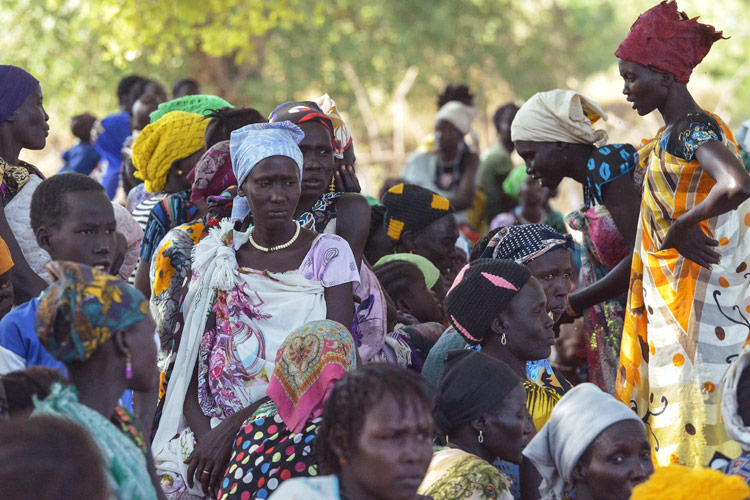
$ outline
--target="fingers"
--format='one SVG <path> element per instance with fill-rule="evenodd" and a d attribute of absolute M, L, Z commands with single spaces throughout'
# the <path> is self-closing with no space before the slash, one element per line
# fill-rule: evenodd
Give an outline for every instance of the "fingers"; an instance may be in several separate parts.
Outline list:
<path fill-rule="evenodd" d="M 193 454 L 191 454 L 186 461 L 186 464 L 190 459 L 190 464 L 187 471 L 187 475 L 186 480 L 190 488 L 194 488 L 194 477 L 199 464 L 200 460 L 193 460 Z"/>
<path fill-rule="evenodd" d="M 361 188 L 353 168 L 351 165 L 343 165 L 335 171 L 335 175 L 337 186 L 344 192 L 360 192 Z"/>
<path fill-rule="evenodd" d="M 204 493 L 209 493 L 209 487 L 211 479 L 213 472 L 212 465 L 204 464 L 205 468 L 199 471 L 200 477 L 200 482 L 202 489 Z"/>

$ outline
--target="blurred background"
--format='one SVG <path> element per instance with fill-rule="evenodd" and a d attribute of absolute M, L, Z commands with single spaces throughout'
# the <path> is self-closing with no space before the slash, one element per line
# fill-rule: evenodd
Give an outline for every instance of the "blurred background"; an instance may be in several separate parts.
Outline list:
<path fill-rule="evenodd" d="M 266 115 L 279 103 L 329 94 L 336 102 L 354 136 L 358 172 L 365 194 L 376 194 L 383 179 L 399 173 L 407 157 L 433 128 L 437 94 L 448 84 L 468 83 L 481 116 L 476 125 L 482 150 L 497 142 L 491 118 L 496 108 L 507 101 L 521 103 L 535 92 L 561 87 L 577 90 L 599 101 L 611 117 L 605 125 L 612 142 L 633 142 L 652 136 L 661 125 L 659 116 L 638 117 L 625 101 L 613 53 L 640 12 L 655 4 L 654 0 L 367 0 L 328 0 L 324 2 L 301 0 L 3 0 L 0 4 L 2 63 L 20 65 L 40 79 L 52 131 L 45 151 L 23 153 L 49 175 L 61 168 L 60 153 L 74 142 L 68 121 L 74 115 L 88 111 L 100 118 L 117 110 L 116 85 L 121 77 L 133 73 L 160 80 L 169 90 L 177 79 L 191 77 L 200 82 L 203 92 L 221 95 L 237 106 L 252 106 Z M 730 39 L 719 41 L 693 75 L 689 88 L 701 105 L 719 114 L 735 130 L 750 114 L 750 0 L 681 0 L 678 8 L 721 30 Z M 576 203 L 581 190 L 560 188 L 560 209 Z"/>

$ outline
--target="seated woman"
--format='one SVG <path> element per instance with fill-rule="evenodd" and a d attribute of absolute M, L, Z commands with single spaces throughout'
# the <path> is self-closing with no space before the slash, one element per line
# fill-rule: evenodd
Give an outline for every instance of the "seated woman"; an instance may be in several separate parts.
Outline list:
<path fill-rule="evenodd" d="M 454 215 L 454 209 L 448 199 L 434 192 L 416 185 L 401 183 L 391 188 L 383 195 L 382 202 L 386 209 L 385 222 L 388 236 L 393 244 L 394 251 L 400 253 L 415 253 L 423 256 L 432 262 L 439 270 L 448 283 L 452 283 L 458 270 L 455 265 L 457 258 L 456 243 L 459 237 L 459 231 Z"/>
<path fill-rule="evenodd" d="M 219 474 L 211 476 L 211 489 L 221 488 L 214 497 L 226 500 L 240 500 L 244 498 L 266 498 L 284 481 L 293 477 L 317 475 L 317 467 L 313 459 L 312 448 L 315 444 L 315 438 L 322 421 L 323 404 L 329 395 L 335 381 L 356 368 L 356 347 L 350 333 L 341 325 L 332 321 L 325 320 L 311 322 L 297 329 L 288 336 L 277 353 L 274 370 L 267 392 L 270 401 L 264 404 L 246 421 L 234 442 L 230 460 L 223 477 Z M 278 459 L 277 453 L 283 453 L 283 459 Z M 194 463 L 197 471 L 202 467 Z"/>
<path fill-rule="evenodd" d="M 543 478 L 539 490 L 542 499 L 567 499 L 573 492 L 575 500 L 603 500 L 613 498 L 630 498 L 633 487 L 647 480 L 654 470 L 648 441 L 643 423 L 631 409 L 593 384 L 585 383 L 572 388 L 556 405 L 549 420 L 523 451 L 524 456 L 530 459 Z M 659 498 L 674 498 L 667 495 Z"/>
<path fill-rule="evenodd" d="M 513 500 L 510 490 L 511 480 L 491 464 L 499 458 L 512 463 L 520 463 L 523 458 L 521 453 L 532 432 L 525 406 L 526 395 L 520 379 L 508 365 L 483 354 L 473 351 L 453 351 L 449 358 L 447 367 L 441 379 L 434 412 L 436 422 L 447 443 L 446 447 L 437 449 L 419 491 L 435 500 L 472 499 L 478 500 L 485 499 Z"/>
<path fill-rule="evenodd" d="M 230 142 L 233 169 L 240 188 L 253 212 L 254 225 L 244 231 L 235 230 L 231 221 L 225 220 L 194 248 L 192 276 L 183 304 L 185 320 L 159 426 L 154 441 L 157 469 L 176 483 L 187 481 L 186 494 L 201 496 L 206 494 L 188 473 L 186 461 L 199 442 L 191 460 L 202 460 L 201 443 L 233 438 L 254 409 L 251 405 L 264 397 L 278 349 L 291 331 L 311 321 L 331 318 L 350 329 L 354 310 L 351 287 L 360 279 L 351 249 L 344 240 L 334 235 L 322 235 L 303 229 L 293 217 L 299 198 L 303 159 L 298 144 L 304 135 L 298 126 L 286 122 L 249 125 L 233 132 Z M 196 471 L 201 475 L 222 473 L 214 467 Z"/>
<path fill-rule="evenodd" d="M 153 323 L 148 314 L 148 302 L 139 292 L 120 279 L 82 264 L 56 261 L 47 266 L 54 281 L 41 296 L 36 321 L 38 335 L 45 348 L 57 359 L 65 363 L 71 385 L 66 387 L 58 382 L 52 384 L 50 395 L 35 403 L 36 409 L 32 415 L 55 415 L 71 420 L 87 430 L 99 448 L 110 487 L 118 499 L 150 499 L 163 498 L 153 472 L 153 463 L 146 439 L 139 430 L 132 415 L 124 408 L 116 404 L 125 389 L 146 392 L 157 383 L 156 348 L 153 336 Z"/>
<path fill-rule="evenodd" d="M 284 482 L 270 498 L 274 500 L 342 500 L 346 499 L 371 500 L 386 498 L 394 500 L 425 500 L 417 491 L 429 466 L 432 455 L 431 438 L 434 424 L 423 380 L 412 372 L 386 364 L 372 363 L 359 368 L 337 382 L 324 406 L 321 426 L 315 441 L 314 453 L 319 467 L 319 477 L 297 477 Z"/>
<path fill-rule="evenodd" d="M 528 173 L 549 189 L 555 189 L 566 176 L 582 184 L 584 203 L 582 208 L 568 215 L 567 220 L 572 228 L 582 232 L 583 240 L 581 259 L 583 288 L 572 293 L 569 299 L 568 316 L 575 317 L 583 313 L 588 344 L 589 378 L 609 393 L 614 394 L 618 364 L 632 249 L 638 220 L 640 193 L 635 181 L 638 156 L 634 147 L 628 144 L 604 144 L 607 136 L 603 130 L 595 130 L 592 125 L 600 119 L 607 120 L 607 115 L 597 103 L 576 92 L 568 90 L 554 90 L 535 94 L 521 107 L 511 127 L 511 133 L 518 152 L 526 162 Z"/>

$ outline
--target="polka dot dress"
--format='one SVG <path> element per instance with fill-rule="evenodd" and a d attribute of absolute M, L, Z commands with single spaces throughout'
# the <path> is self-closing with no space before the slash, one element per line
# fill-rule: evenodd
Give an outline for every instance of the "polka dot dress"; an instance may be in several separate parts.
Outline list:
<path fill-rule="evenodd" d="M 275 406 L 271 404 L 263 407 L 243 426 L 234 443 L 228 467 L 220 484 L 221 488 L 217 496 L 218 500 L 234 500 L 267 499 L 280 483 L 290 478 L 316 476 L 317 470 L 313 463 L 312 446 L 321 418 L 311 419 L 301 433 L 292 433 L 285 425 L 276 411 Z"/>

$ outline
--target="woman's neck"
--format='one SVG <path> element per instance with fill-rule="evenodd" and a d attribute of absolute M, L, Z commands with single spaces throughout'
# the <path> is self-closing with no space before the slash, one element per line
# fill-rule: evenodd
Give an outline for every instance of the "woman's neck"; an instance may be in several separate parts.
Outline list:
<path fill-rule="evenodd" d="M 489 463 L 493 463 L 496 457 L 492 456 L 478 441 L 478 433 L 469 425 L 462 425 L 460 428 L 450 435 L 448 439 L 449 446 L 456 448 L 481 458 Z"/>
<path fill-rule="evenodd" d="M 520 377 L 522 381 L 527 379 L 526 370 L 526 360 L 520 360 L 512 354 L 507 345 L 502 345 L 498 340 L 492 339 L 483 343 L 481 352 L 493 358 L 506 363 Z M 498 334 L 490 333 L 490 335 L 496 335 Z"/>
<path fill-rule="evenodd" d="M 578 183 L 585 184 L 587 176 L 587 164 L 596 148 L 594 145 L 586 144 L 578 144 L 569 146 L 568 158 L 570 167 L 571 167 L 569 176 Z"/>
<path fill-rule="evenodd" d="M 698 112 L 703 111 L 691 96 L 685 84 L 674 82 L 672 88 L 664 102 L 658 109 L 667 127 L 671 126 L 678 120 L 687 114 L 693 112 Z"/>
<path fill-rule="evenodd" d="M 523 219 L 529 223 L 544 223 L 544 219 L 546 218 L 546 210 L 543 206 L 539 205 L 525 205 L 521 207 L 520 215 Z"/>
<path fill-rule="evenodd" d="M 289 220 L 283 223 L 270 226 L 264 224 L 256 220 L 252 230 L 252 238 L 258 245 L 266 247 L 274 247 L 288 242 L 294 235 L 296 231 L 296 226 L 295 221 Z"/>
<path fill-rule="evenodd" d="M 0 127 L 0 158 L 10 165 L 17 165 L 19 161 L 19 155 L 22 148 L 15 139 L 11 137 L 7 128 L 8 127 Z"/>
<path fill-rule="evenodd" d="M 448 151 L 438 150 L 438 155 L 441 161 L 446 163 L 455 161 L 458 156 L 459 152 L 459 148 L 452 151 Z"/>
<path fill-rule="evenodd" d="M 115 408 L 119 399 L 126 388 L 123 377 L 109 377 L 108 381 L 105 372 L 103 381 L 102 374 L 93 369 L 95 367 L 82 367 L 78 369 L 72 369 L 68 366 L 70 382 L 77 388 L 80 403 L 96 411 L 109 420 L 113 416 Z"/>
<path fill-rule="evenodd" d="M 347 471 L 343 470 L 338 473 L 340 494 L 342 500 L 376 500 L 375 498 L 370 496 L 361 486 L 357 480 L 350 474 Z"/>

